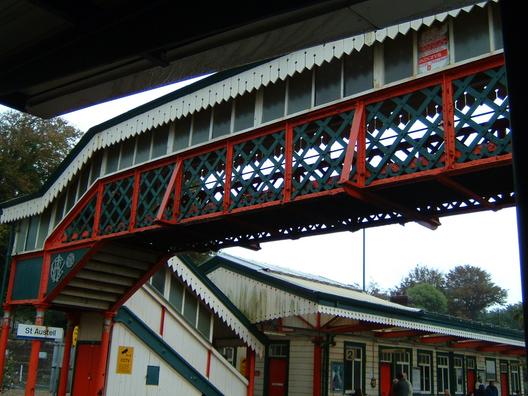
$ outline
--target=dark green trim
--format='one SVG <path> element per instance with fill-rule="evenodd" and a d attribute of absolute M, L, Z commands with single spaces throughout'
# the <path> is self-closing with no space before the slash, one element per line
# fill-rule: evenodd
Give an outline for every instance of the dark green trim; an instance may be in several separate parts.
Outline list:
<path fill-rule="evenodd" d="M 195 276 L 218 298 L 257 339 L 266 346 L 269 341 L 268 337 L 258 330 L 256 326 L 252 323 L 249 320 L 233 303 L 208 277 L 201 272 L 203 265 L 199 268 L 195 266 L 190 258 L 185 255 L 179 255 L 177 256 L 193 274 Z M 213 259 L 209 261 L 215 260 Z"/>
<path fill-rule="evenodd" d="M 126 307 L 121 307 L 118 312 L 115 318 L 115 322 L 122 323 L 154 352 L 164 361 L 181 375 L 198 390 L 205 396 L 219 396 L 223 395 L 214 385 L 165 342 L 162 338 L 151 329 L 129 309 Z"/>
<path fill-rule="evenodd" d="M 164 104 L 195 92 L 201 89 L 221 81 L 270 61 L 273 59 L 269 59 L 225 71 L 219 72 L 182 88 L 137 107 L 120 115 L 95 126 L 89 129 L 82 137 L 57 168 L 39 190 L 33 193 L 19 197 L 0 203 L 0 208 L 5 208 L 13 206 L 32 199 L 41 197 L 61 175 L 74 159 L 91 140 L 96 134 L 131 118 L 142 114 Z"/>
<path fill-rule="evenodd" d="M 365 394 L 366 388 L 366 365 L 367 361 L 366 350 L 366 344 L 357 342 L 348 341 L 344 341 L 343 354 L 343 362 L 346 366 L 346 352 L 347 346 L 351 346 L 357 348 L 361 348 L 362 352 L 362 372 L 361 374 L 362 378 L 361 383 L 362 381 L 361 387 L 363 394 Z M 343 385 L 344 391 L 346 391 L 346 372 L 344 368 L 344 372 Z M 351 390 L 354 391 L 354 389 Z"/>
<path fill-rule="evenodd" d="M 9 277 L 10 268 L 11 264 L 11 253 L 13 248 L 15 231 L 14 230 L 15 225 L 11 224 L 9 227 L 9 232 L 8 243 L 6 247 L 5 255 L 4 260 L 4 264 L 0 294 L 0 308 L 3 307 L 4 302 L 6 298 L 6 293 L 7 281 Z M 0 210 L 0 217 L 1 215 L 1 208 Z"/>
<path fill-rule="evenodd" d="M 435 391 L 435 387 L 434 380 L 435 376 L 434 374 L 435 366 L 434 362 L 433 350 L 416 349 L 416 353 L 417 351 L 417 355 L 416 368 L 420 368 L 418 355 L 421 354 L 425 354 L 429 355 L 430 359 L 430 393 L 420 393 L 420 395 L 434 395 Z M 421 385 L 420 383 L 420 387 L 421 389 Z"/>
<path fill-rule="evenodd" d="M 42 273 L 43 261 L 43 256 L 37 256 L 17 261 L 15 267 L 15 271 L 12 292 L 10 297 L 13 301 L 20 300 L 31 300 L 39 298 L 39 292 Z"/>
<path fill-rule="evenodd" d="M 503 337 L 519 341 L 524 341 L 524 335 L 522 331 L 503 328 L 478 322 L 458 318 L 451 316 L 422 311 L 413 312 L 395 307 L 389 307 L 327 293 L 319 292 L 279 279 L 260 270 L 262 266 L 248 262 L 240 258 L 236 258 L 247 265 L 242 264 L 221 256 L 216 256 L 199 267 L 199 271 L 207 274 L 221 267 L 257 281 L 315 302 L 322 305 L 360 312 L 386 316 L 394 319 L 409 320 L 413 322 L 439 326 L 450 329 L 467 331 L 479 334 Z"/>

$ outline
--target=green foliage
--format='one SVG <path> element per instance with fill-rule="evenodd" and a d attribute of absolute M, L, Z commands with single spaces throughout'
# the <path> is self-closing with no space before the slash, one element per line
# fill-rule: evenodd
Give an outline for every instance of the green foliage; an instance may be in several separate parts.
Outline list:
<path fill-rule="evenodd" d="M 475 266 L 467 265 L 453 267 L 446 276 L 446 288 L 445 290 L 448 301 L 449 313 L 456 316 L 468 319 L 476 320 L 484 310 L 496 304 L 500 305 L 504 304 L 507 296 L 507 291 L 496 285 L 492 282 L 490 273 Z"/>
<path fill-rule="evenodd" d="M 381 288 L 377 282 L 370 281 L 366 289 L 366 292 L 371 295 L 380 298 L 387 300 L 391 299 L 390 298 L 389 293 L 385 290 Z"/>
<path fill-rule="evenodd" d="M 491 324 L 520 330 L 524 330 L 524 322 L 523 307 L 522 302 L 519 302 L 515 304 L 509 304 L 502 308 L 497 308 L 483 313 L 479 319 L 480 321 Z"/>
<path fill-rule="evenodd" d="M 80 137 L 82 132 L 70 125 L 66 120 L 59 118 L 45 120 L 23 113 L 12 111 L 0 112 L 0 203 L 38 190 L 66 156 Z M 3 269 L 8 241 L 9 229 L 8 225 L 0 225 L 0 265 Z"/>
<path fill-rule="evenodd" d="M 447 298 L 442 291 L 438 290 L 435 286 L 427 283 L 417 283 L 407 289 L 407 294 L 410 300 L 410 304 L 418 308 L 422 308 L 430 312 L 447 313 L 448 303 Z"/>
<path fill-rule="evenodd" d="M 418 284 L 428 284 L 433 286 L 439 290 L 444 290 L 445 286 L 445 276 L 442 272 L 438 270 L 433 268 L 429 268 L 423 265 L 416 265 L 409 273 L 405 278 L 403 278 L 399 286 L 391 290 L 391 294 L 396 295 L 401 294 L 405 294 L 408 289 Z"/>

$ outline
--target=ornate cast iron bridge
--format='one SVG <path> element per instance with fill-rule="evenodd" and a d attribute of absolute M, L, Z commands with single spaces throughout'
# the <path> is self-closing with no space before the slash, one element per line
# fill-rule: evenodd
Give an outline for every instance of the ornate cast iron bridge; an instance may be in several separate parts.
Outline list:
<path fill-rule="evenodd" d="M 511 137 L 505 69 L 502 56 L 496 56 L 360 97 L 240 135 L 234 136 L 100 179 L 83 197 L 47 240 L 43 252 L 15 256 L 7 303 L 49 303 L 113 311 L 148 279 L 165 259 L 178 251 L 217 249 L 229 246 L 255 247 L 261 242 L 413 221 L 433 229 L 439 226 L 439 217 L 483 210 L 494 210 L 514 205 L 512 172 Z M 36 293 L 26 296 L 14 278 L 16 274 L 37 259 L 42 272 Z"/>

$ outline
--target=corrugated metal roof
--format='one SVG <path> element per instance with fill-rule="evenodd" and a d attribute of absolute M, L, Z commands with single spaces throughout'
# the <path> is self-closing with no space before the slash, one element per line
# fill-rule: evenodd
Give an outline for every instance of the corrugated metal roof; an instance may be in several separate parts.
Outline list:
<path fill-rule="evenodd" d="M 420 312 L 421 309 L 406 306 L 382 299 L 371 295 L 357 288 L 323 277 L 298 271 L 276 266 L 259 263 L 249 260 L 240 258 L 221 252 L 218 255 L 246 267 L 273 277 L 313 291 L 334 295 L 343 298 L 354 300 L 359 302 L 363 302 L 410 312 Z"/>

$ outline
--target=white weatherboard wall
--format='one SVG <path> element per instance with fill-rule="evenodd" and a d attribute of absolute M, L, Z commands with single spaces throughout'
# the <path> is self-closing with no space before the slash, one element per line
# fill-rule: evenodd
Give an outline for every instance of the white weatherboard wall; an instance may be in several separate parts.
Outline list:
<path fill-rule="evenodd" d="M 260 357 L 260 359 L 257 355 L 255 363 L 255 370 L 254 395 L 257 396 L 264 396 L 264 381 L 265 365 L 265 361 L 264 356 Z"/>
<path fill-rule="evenodd" d="M 162 360 L 141 341 L 135 336 L 124 326 L 118 323 L 114 326 L 113 330 L 108 369 L 108 378 L 106 388 L 106 394 L 116 396 L 164 396 L 172 394 L 191 396 L 200 396 L 201 392 L 198 391 L 185 379 Z M 133 362 L 131 374 L 116 374 L 118 346 L 129 346 L 134 348 Z M 159 385 L 146 385 L 146 373 L 148 365 L 159 366 L 160 370 Z"/>
<path fill-rule="evenodd" d="M 303 337 L 297 339 L 295 338 L 290 340 L 289 348 L 289 354 L 290 358 L 289 363 L 288 396 L 297 396 L 312 395 L 313 381 L 313 366 L 314 344 L 308 339 Z"/>
<path fill-rule="evenodd" d="M 195 329 L 190 326 L 175 312 L 170 307 L 166 307 L 162 338 L 167 343 L 202 375 L 206 377 L 208 351 L 211 350 L 211 362 L 209 379 L 213 385 L 226 395 L 239 396 L 245 396 L 247 392 L 247 380 L 218 353 L 207 340 L 200 335 Z M 160 333 L 161 315 L 161 298 L 153 291 L 141 287 L 125 305 L 158 334 Z M 117 348 L 112 342 L 112 350 Z"/>

